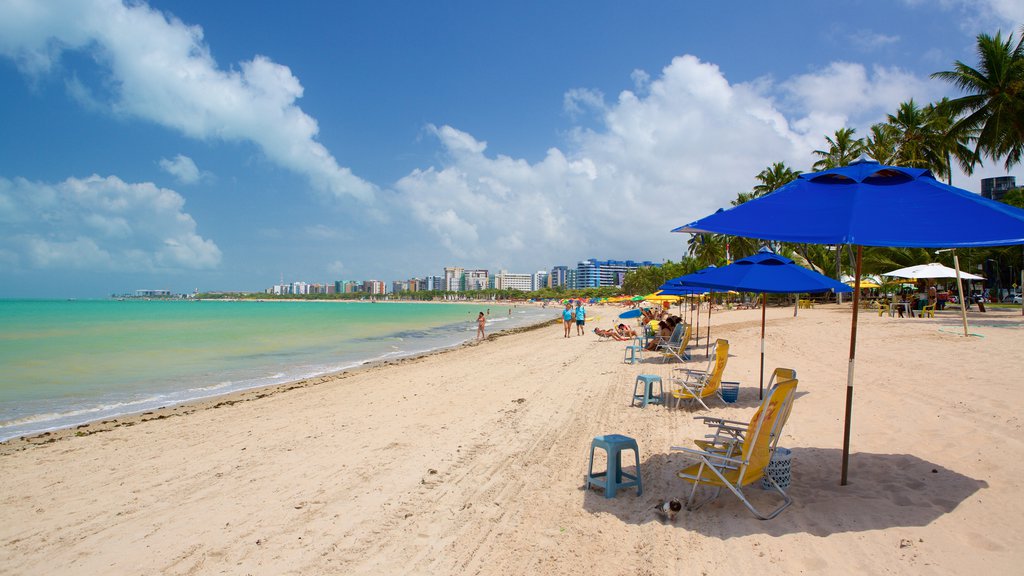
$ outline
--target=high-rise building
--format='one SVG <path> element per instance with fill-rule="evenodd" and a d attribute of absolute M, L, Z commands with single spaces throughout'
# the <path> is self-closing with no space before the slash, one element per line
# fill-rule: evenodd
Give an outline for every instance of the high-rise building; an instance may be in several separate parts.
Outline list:
<path fill-rule="evenodd" d="M 524 291 L 531 291 L 533 287 L 534 276 L 530 274 L 522 274 L 510 273 L 505 270 L 500 270 L 494 277 L 494 288 L 500 290 L 506 290 L 510 289 Z"/>
<path fill-rule="evenodd" d="M 464 290 L 464 285 L 463 281 L 464 275 L 464 269 L 460 267 L 444 267 L 444 286 L 443 290 L 451 292 L 458 292 Z"/>
<path fill-rule="evenodd" d="M 569 287 L 568 282 L 568 277 L 569 267 L 560 265 L 559 266 L 555 266 L 551 269 L 548 282 L 551 287 Z"/>
<path fill-rule="evenodd" d="M 1004 176 L 1000 177 L 985 178 L 981 180 L 981 195 L 986 198 L 994 200 L 1001 200 L 1006 193 L 1016 187 L 1014 176 Z"/>
<path fill-rule="evenodd" d="M 610 286 L 621 286 L 627 273 L 640 267 L 652 267 L 661 265 L 648 261 L 638 262 L 630 260 L 624 261 L 609 260 L 602 262 L 592 258 L 578 263 L 577 268 L 576 288 L 586 288 Z"/>
<path fill-rule="evenodd" d="M 444 278 L 440 276 L 428 276 L 424 279 L 425 285 L 424 290 L 437 291 L 444 291 L 445 289 Z"/>
<path fill-rule="evenodd" d="M 464 280 L 463 286 L 466 291 L 477 290 L 486 290 L 489 284 L 488 271 L 485 269 L 474 269 L 472 270 L 465 270 L 463 274 Z"/>
<path fill-rule="evenodd" d="M 533 281 L 532 290 L 537 290 L 548 287 L 549 273 L 545 270 L 541 270 L 536 272 L 533 276 L 534 277 Z"/>

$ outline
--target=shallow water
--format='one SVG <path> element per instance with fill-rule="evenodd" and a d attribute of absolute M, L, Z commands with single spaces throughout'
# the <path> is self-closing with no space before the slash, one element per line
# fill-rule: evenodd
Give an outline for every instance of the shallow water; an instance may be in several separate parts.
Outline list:
<path fill-rule="evenodd" d="M 479 304 L 436 304 L 345 302 L 93 301 L 0 300 L 0 440 L 250 388 L 275 384 L 345 369 L 378 359 L 411 355 L 459 344 L 475 336 L 475 315 L 488 308 Z M 550 310 L 516 306 L 510 316 L 506 307 L 492 307 L 488 332 L 533 323 L 554 316 Z"/>

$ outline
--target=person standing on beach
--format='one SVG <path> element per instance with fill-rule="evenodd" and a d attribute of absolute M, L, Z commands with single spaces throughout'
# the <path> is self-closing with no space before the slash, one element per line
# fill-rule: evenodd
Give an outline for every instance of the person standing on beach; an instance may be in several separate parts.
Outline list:
<path fill-rule="evenodd" d="M 575 312 L 575 318 L 577 330 L 577 335 L 584 335 L 585 315 L 585 310 L 583 305 L 582 300 L 579 300 Z"/>
<path fill-rule="evenodd" d="M 565 338 L 569 338 L 571 329 L 575 315 L 571 303 L 567 302 L 563 311 L 564 335 Z"/>
<path fill-rule="evenodd" d="M 485 330 L 486 320 L 484 312 L 480 312 L 477 319 L 477 339 L 481 340 L 485 338 Z"/>

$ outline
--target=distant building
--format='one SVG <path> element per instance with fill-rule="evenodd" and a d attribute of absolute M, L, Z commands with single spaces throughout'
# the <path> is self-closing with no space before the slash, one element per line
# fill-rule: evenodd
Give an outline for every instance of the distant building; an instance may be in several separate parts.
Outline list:
<path fill-rule="evenodd" d="M 465 291 L 478 290 L 486 290 L 489 284 L 488 271 L 485 269 L 476 269 L 474 270 L 465 270 L 463 275 L 464 279 L 463 285 Z"/>
<path fill-rule="evenodd" d="M 1005 194 L 1016 187 L 1014 176 L 1004 176 L 1000 177 L 985 178 L 981 180 L 981 195 L 986 198 L 998 201 L 1002 199 Z"/>
<path fill-rule="evenodd" d="M 534 277 L 533 281 L 532 290 L 537 290 L 548 287 L 549 274 L 548 271 L 541 270 L 536 272 L 533 276 Z"/>
<path fill-rule="evenodd" d="M 135 291 L 135 297 L 171 297 L 171 290 L 162 290 L 143 289 Z"/>
<path fill-rule="evenodd" d="M 440 276 L 428 276 L 424 279 L 425 285 L 424 290 L 435 291 L 445 291 L 444 278 Z"/>
<path fill-rule="evenodd" d="M 443 290 L 451 292 L 458 292 L 464 290 L 463 278 L 464 280 L 464 269 L 460 267 L 444 267 L 444 286 Z"/>
<path fill-rule="evenodd" d="M 510 273 L 505 270 L 500 270 L 494 277 L 494 282 L 493 287 L 498 290 L 518 290 L 526 292 L 533 290 L 534 277 L 530 274 L 524 274 Z"/>
<path fill-rule="evenodd" d="M 594 259 L 589 259 L 578 263 L 577 268 L 576 288 L 590 288 L 612 286 L 621 286 L 627 273 L 642 267 L 656 267 L 661 265 L 650 261 L 637 262 L 632 260 L 622 261 L 613 260 L 601 261 Z"/>
<path fill-rule="evenodd" d="M 553 288 L 561 286 L 569 288 L 568 281 L 568 276 L 569 268 L 566 266 L 559 266 L 554 266 L 551 270 L 548 279 L 548 286 Z"/>
<path fill-rule="evenodd" d="M 363 291 L 372 294 L 386 294 L 386 286 L 385 282 L 376 280 L 368 280 L 363 283 Z"/>

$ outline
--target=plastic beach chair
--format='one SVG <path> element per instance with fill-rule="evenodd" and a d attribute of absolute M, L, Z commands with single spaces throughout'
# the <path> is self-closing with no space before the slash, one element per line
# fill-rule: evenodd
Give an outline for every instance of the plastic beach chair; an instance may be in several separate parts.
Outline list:
<path fill-rule="evenodd" d="M 671 448 L 697 457 L 698 461 L 677 473 L 678 477 L 693 484 L 686 506 L 688 510 L 695 510 L 718 497 L 723 487 L 728 488 L 758 519 L 767 520 L 775 517 L 791 504 L 792 500 L 770 475 L 765 474 L 781 433 L 781 430 L 792 404 L 798 380 L 792 379 L 778 383 L 765 398 L 761 406 L 747 426 L 747 434 L 738 454 L 733 455 L 681 447 Z M 743 488 L 763 479 L 767 480 L 768 486 L 782 497 L 783 503 L 765 514 L 757 509 L 743 493 Z M 713 489 L 711 495 L 700 502 L 696 501 L 697 490 L 702 484 Z"/>
<path fill-rule="evenodd" d="M 677 359 L 681 362 L 685 362 L 689 360 L 690 356 L 686 349 L 692 334 L 692 325 L 680 323 L 673 331 L 673 337 L 667 342 L 660 345 L 658 349 L 663 355 L 663 362 L 673 357 Z M 679 338 L 675 338 L 677 333 L 680 334 Z"/>
<path fill-rule="evenodd" d="M 669 378 L 673 382 L 679 384 L 679 388 L 673 391 L 672 395 L 677 405 L 683 401 L 697 402 L 706 409 L 709 407 L 703 400 L 717 394 L 721 400 L 720 389 L 725 368 L 728 360 L 729 344 L 727 340 L 719 339 L 715 345 L 715 362 L 710 372 L 683 369 L 679 371 L 684 376 Z"/>

